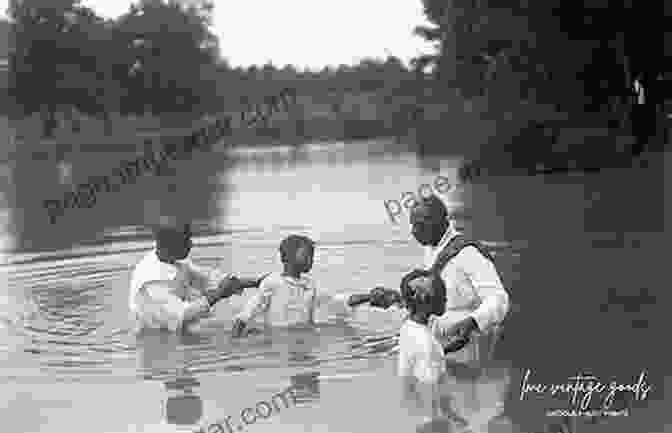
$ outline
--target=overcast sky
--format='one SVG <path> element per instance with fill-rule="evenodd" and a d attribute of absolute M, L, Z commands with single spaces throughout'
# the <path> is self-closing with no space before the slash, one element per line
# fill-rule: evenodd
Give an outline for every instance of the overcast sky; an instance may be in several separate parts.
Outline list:
<path fill-rule="evenodd" d="M 281 67 L 287 64 L 314 69 L 329 65 L 357 63 L 362 57 L 386 57 L 388 53 L 397 56 L 405 62 L 419 53 L 429 51 L 431 46 L 412 34 L 413 27 L 424 23 L 421 0 L 348 0 L 326 1 L 304 0 L 215 0 L 214 31 L 219 38 L 222 55 L 234 66 L 255 64 L 260 65 L 270 61 Z M 127 11 L 131 2 L 127 0 L 82 0 L 83 4 L 91 7 L 105 17 L 110 18 L 118 16 Z M 7 7 L 8 0 L 0 0 L 0 7 L 4 13 Z"/>

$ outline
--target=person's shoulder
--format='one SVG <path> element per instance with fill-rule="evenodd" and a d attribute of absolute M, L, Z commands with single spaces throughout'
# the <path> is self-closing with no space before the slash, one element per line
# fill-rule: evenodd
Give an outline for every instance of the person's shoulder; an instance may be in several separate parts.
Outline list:
<path fill-rule="evenodd" d="M 155 255 L 154 249 L 150 251 L 145 253 L 136 264 L 135 268 L 146 266 L 152 262 L 152 259 Z"/>
<path fill-rule="evenodd" d="M 427 358 L 432 356 L 435 351 L 436 343 L 436 339 L 431 333 L 428 328 L 424 328 L 416 324 L 406 322 L 400 331 L 400 342 L 406 354 L 422 358 Z"/>
<path fill-rule="evenodd" d="M 409 319 L 406 319 L 402 324 L 400 328 L 400 337 L 403 336 L 409 336 L 414 333 L 413 332 L 414 325 L 411 323 Z"/>
<path fill-rule="evenodd" d="M 134 265 L 132 269 L 132 273 L 133 277 L 138 278 L 149 278 L 154 271 L 156 263 L 154 259 L 155 255 L 153 250 L 146 254 Z"/>
<path fill-rule="evenodd" d="M 417 343 L 423 345 L 428 344 L 431 340 L 431 333 L 428 327 L 414 322 L 410 318 L 404 321 L 401 327 L 400 334 L 403 334 L 413 339 Z"/>
<path fill-rule="evenodd" d="M 184 259 L 176 263 L 178 263 L 180 267 L 190 270 L 196 268 L 198 268 L 197 267 L 191 259 L 191 258 L 188 257 Z"/>
<path fill-rule="evenodd" d="M 465 256 L 470 256 L 475 255 L 480 253 L 479 249 L 475 244 L 471 243 L 465 243 L 465 244 L 460 250 L 458 254 L 461 255 Z"/>
<path fill-rule="evenodd" d="M 456 257 L 463 260 L 473 261 L 477 261 L 479 262 L 484 261 L 488 262 L 489 258 L 483 252 L 482 248 L 473 243 L 468 243 L 460 250 Z"/>

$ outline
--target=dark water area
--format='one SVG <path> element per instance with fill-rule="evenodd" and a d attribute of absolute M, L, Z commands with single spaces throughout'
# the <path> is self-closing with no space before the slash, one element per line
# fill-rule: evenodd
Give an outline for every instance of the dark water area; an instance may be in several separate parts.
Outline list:
<path fill-rule="evenodd" d="M 137 157 L 130 153 L 82 154 L 64 161 L 15 161 L 1 167 L 0 250 L 0 420 L 13 431 L 160 432 L 191 431 L 230 415 L 234 421 L 242 410 L 294 386 L 298 403 L 245 427 L 245 431 L 361 432 L 375 430 L 412 433 L 422 421 L 400 410 L 394 335 L 400 323 L 400 314 L 363 309 L 349 319 L 324 311 L 318 329 L 297 329 L 232 341 L 230 334 L 231 318 L 253 292 L 216 307 L 216 322 L 199 334 L 180 336 L 159 333 L 133 336 L 127 310 L 129 276 L 133 265 L 153 246 L 147 227 L 159 214 L 177 214 L 193 221 L 195 236 L 192 256 L 195 262 L 249 275 L 278 269 L 277 245 L 289 233 L 306 233 L 318 242 L 313 275 L 324 293 L 357 291 L 378 285 L 397 286 L 400 275 L 421 263 L 422 251 L 411 239 L 405 213 L 393 224 L 383 204 L 443 175 L 458 186 L 442 197 L 462 228 L 491 248 L 514 305 L 486 376 L 456 383 L 462 404 L 484 432 L 548 432 L 561 419 L 544 415 L 549 410 L 568 408 L 566 395 L 520 395 L 524 373 L 531 370 L 530 382 L 549 384 L 564 383 L 577 374 L 591 374 L 606 382 L 633 384 L 644 370 L 651 390 L 644 401 L 618 397 L 613 408 L 630 407 L 628 417 L 606 417 L 593 424 L 586 418 L 576 419 L 572 432 L 661 432 L 670 427 L 667 371 L 665 306 L 670 298 L 667 286 L 666 186 L 669 157 L 664 153 L 647 168 L 610 169 L 597 173 L 488 177 L 465 185 L 458 181 L 460 159 L 416 154 L 413 149 L 384 139 L 349 143 L 319 143 L 301 147 L 214 149 L 173 164 L 159 176 L 148 173 L 116 192 L 102 192 L 92 209 L 69 209 L 52 225 L 41 200 L 55 197 L 93 175 L 109 174 L 123 160 Z"/>

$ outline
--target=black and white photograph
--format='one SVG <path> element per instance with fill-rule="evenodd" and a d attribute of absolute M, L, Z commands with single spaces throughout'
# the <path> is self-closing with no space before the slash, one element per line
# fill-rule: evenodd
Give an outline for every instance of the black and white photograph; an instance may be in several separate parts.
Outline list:
<path fill-rule="evenodd" d="M 11 433 L 528 433 L 672 433 L 672 370 L 666 314 L 672 303 L 667 187 L 672 169 L 672 3 L 625 0 L 382 0 L 321 2 L 301 0 L 0 0 L 0 431 Z"/>

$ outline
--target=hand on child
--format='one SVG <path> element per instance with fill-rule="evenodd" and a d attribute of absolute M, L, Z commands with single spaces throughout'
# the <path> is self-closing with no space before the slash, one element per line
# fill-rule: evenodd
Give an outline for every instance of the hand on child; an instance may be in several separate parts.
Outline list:
<path fill-rule="evenodd" d="M 448 344 L 444 348 L 445 353 L 455 352 L 460 350 L 470 342 L 471 334 L 476 331 L 478 331 L 478 326 L 475 320 L 471 317 L 467 317 L 459 322 L 446 325 L 443 324 L 440 318 L 437 319 L 433 327 L 434 332 L 436 336 L 444 339 L 449 338 L 450 340 Z"/>

